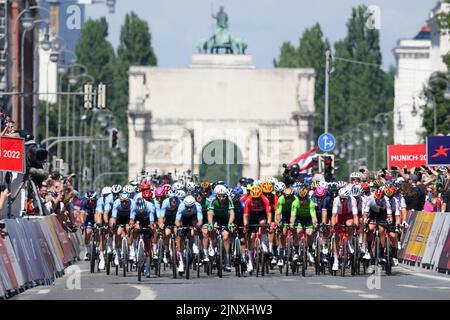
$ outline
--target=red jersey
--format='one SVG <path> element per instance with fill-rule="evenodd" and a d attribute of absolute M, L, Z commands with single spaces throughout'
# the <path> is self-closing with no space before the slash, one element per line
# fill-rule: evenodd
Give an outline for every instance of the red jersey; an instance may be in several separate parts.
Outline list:
<path fill-rule="evenodd" d="M 272 214 L 271 213 L 271 208 L 270 201 L 263 195 L 262 195 L 260 200 L 255 202 L 252 197 L 248 197 L 244 205 L 244 215 L 249 213 L 254 214 L 260 214 L 265 213 L 268 215 Z"/>
<path fill-rule="evenodd" d="M 276 212 L 278 200 L 278 196 L 274 194 L 269 194 L 271 195 L 266 196 L 270 203 L 271 209 L 272 214 Z"/>

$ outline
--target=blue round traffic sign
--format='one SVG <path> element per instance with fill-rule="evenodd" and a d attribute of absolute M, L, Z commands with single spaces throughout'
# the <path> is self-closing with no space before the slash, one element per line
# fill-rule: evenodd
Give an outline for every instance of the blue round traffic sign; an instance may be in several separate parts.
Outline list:
<path fill-rule="evenodd" d="M 321 135 L 318 140 L 318 145 L 321 150 L 325 152 L 329 152 L 333 150 L 335 146 L 336 142 L 336 141 L 333 135 L 329 133 L 325 133 Z"/>

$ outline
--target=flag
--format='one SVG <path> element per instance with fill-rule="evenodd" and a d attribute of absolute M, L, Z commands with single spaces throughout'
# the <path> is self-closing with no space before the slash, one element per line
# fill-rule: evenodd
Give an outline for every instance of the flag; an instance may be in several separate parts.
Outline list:
<path fill-rule="evenodd" d="M 441 166 L 450 165 L 450 136 L 427 136 L 427 142 L 426 146 L 427 150 L 427 165 L 434 165 Z"/>
<path fill-rule="evenodd" d="M 300 168 L 300 171 L 304 171 L 307 170 L 315 165 L 315 162 L 313 162 L 313 158 L 316 156 L 316 147 L 317 149 L 316 145 L 315 147 L 291 161 L 288 166 L 289 167 L 290 167 L 294 164 L 298 164 Z"/>

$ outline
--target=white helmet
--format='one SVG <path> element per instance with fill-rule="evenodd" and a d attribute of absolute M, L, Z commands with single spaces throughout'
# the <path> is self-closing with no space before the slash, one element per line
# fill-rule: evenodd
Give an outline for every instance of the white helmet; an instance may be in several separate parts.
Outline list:
<path fill-rule="evenodd" d="M 176 189 L 172 189 L 168 191 L 168 196 L 171 197 L 178 197 L 179 195 L 179 191 Z"/>
<path fill-rule="evenodd" d="M 270 177 L 266 180 L 269 182 L 273 185 L 274 185 L 279 181 L 274 177 Z"/>
<path fill-rule="evenodd" d="M 130 200 L 129 199 L 129 195 L 128 193 L 124 191 L 124 193 L 123 191 L 120 195 L 120 201 Z"/>
<path fill-rule="evenodd" d="M 177 190 L 178 192 L 178 196 L 182 201 L 186 196 L 186 192 L 183 190 Z"/>
<path fill-rule="evenodd" d="M 351 195 L 351 191 L 349 187 L 347 186 L 345 187 L 344 187 L 340 189 L 339 190 L 339 197 L 343 198 L 347 198 Z"/>
<path fill-rule="evenodd" d="M 124 191 L 130 194 L 134 193 L 135 191 L 134 187 L 131 185 L 126 185 L 125 187 L 124 185 L 123 191 Z"/>
<path fill-rule="evenodd" d="M 350 179 L 354 178 L 361 179 L 362 177 L 362 173 L 360 172 L 352 172 L 350 175 Z"/>
<path fill-rule="evenodd" d="M 190 181 L 188 182 L 187 182 L 186 186 L 186 190 L 189 191 L 195 190 L 194 189 L 196 185 L 194 182 Z"/>
<path fill-rule="evenodd" d="M 277 192 L 282 192 L 286 189 L 286 185 L 283 182 L 279 181 L 277 182 L 276 182 L 274 186 L 274 190 Z"/>
<path fill-rule="evenodd" d="M 317 175 L 316 173 L 312 179 L 314 181 L 320 182 L 325 181 L 325 179 L 323 175 L 318 173 Z"/>
<path fill-rule="evenodd" d="M 319 186 L 326 189 L 328 187 L 328 183 L 325 181 L 319 181 L 318 183 L 318 187 Z"/>
<path fill-rule="evenodd" d="M 351 188 L 350 195 L 351 193 L 351 196 L 357 197 L 361 195 L 363 190 L 362 191 L 362 186 L 358 184 L 354 184 Z"/>
<path fill-rule="evenodd" d="M 183 203 L 184 203 L 186 207 L 190 207 L 194 205 L 196 201 L 195 200 L 193 196 L 191 195 L 189 195 L 184 198 Z"/>
<path fill-rule="evenodd" d="M 114 184 L 111 188 L 112 193 L 117 194 L 121 192 L 122 190 L 122 186 L 117 184 L 115 186 Z"/>
<path fill-rule="evenodd" d="M 176 182 L 172 185 L 172 189 L 176 189 L 179 190 L 183 189 L 184 186 L 183 185 L 181 182 Z"/>
<path fill-rule="evenodd" d="M 102 193 L 103 196 L 109 195 L 111 192 L 111 187 L 107 186 L 103 188 L 101 193 Z"/>
<path fill-rule="evenodd" d="M 228 193 L 228 189 L 223 185 L 217 185 L 214 189 L 214 193 L 216 193 L 218 195 L 227 195 Z"/>

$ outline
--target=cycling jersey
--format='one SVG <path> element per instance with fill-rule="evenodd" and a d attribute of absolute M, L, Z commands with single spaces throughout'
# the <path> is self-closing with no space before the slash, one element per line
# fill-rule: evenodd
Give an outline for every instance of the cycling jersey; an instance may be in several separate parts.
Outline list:
<path fill-rule="evenodd" d="M 120 199 L 118 199 L 114 201 L 114 202 L 112 210 L 112 216 L 110 217 L 117 219 L 116 223 L 117 225 L 122 224 L 128 224 L 129 220 L 134 220 L 135 218 L 135 203 L 132 199 L 128 199 L 127 203 L 125 207 L 123 207 Z"/>
<path fill-rule="evenodd" d="M 284 224 L 290 224 L 290 220 L 292 212 L 294 209 L 293 208 L 298 206 L 298 197 L 294 195 L 288 199 L 283 195 L 281 195 L 278 199 L 277 205 L 277 209 L 276 213 L 281 215 L 281 223 Z"/>
<path fill-rule="evenodd" d="M 94 213 L 95 215 L 96 204 L 95 202 L 90 204 L 89 203 L 87 199 L 88 198 L 82 198 L 80 204 L 80 211 L 85 214 L 85 221 L 84 225 L 87 227 L 91 227 L 95 224 L 95 220 Z"/>
<path fill-rule="evenodd" d="M 315 205 L 313 201 L 312 200 L 308 198 L 307 200 L 303 202 L 299 199 L 295 206 L 293 208 L 292 212 L 292 216 L 301 217 L 316 217 Z"/>
<path fill-rule="evenodd" d="M 233 199 L 233 204 L 235 215 L 234 224 L 236 224 L 238 226 L 243 226 L 243 214 L 244 204 L 239 200 L 241 199 L 235 199 L 234 201 Z"/>
<path fill-rule="evenodd" d="M 101 197 L 97 200 L 96 207 L 95 211 L 97 211 L 103 214 L 103 213 L 105 209 L 105 203 L 106 197 Z"/>
<path fill-rule="evenodd" d="M 196 203 L 190 208 L 187 208 L 184 203 L 181 203 L 178 208 L 178 210 L 176 214 L 176 220 L 180 221 L 183 226 L 186 227 L 194 226 L 194 222 L 198 222 L 198 221 L 202 220 L 202 210 L 201 206 L 198 202 L 194 202 Z"/>
<path fill-rule="evenodd" d="M 354 197 L 349 197 L 345 199 L 342 201 L 340 197 L 336 197 L 333 202 L 333 206 L 332 213 L 337 215 L 337 221 L 335 221 L 339 224 L 345 224 L 346 221 L 349 220 L 353 219 L 355 215 L 358 215 L 357 203 Z"/>
<path fill-rule="evenodd" d="M 385 196 L 382 201 L 381 204 L 377 204 L 375 198 L 371 195 L 368 201 L 367 201 L 364 209 L 363 210 L 364 212 L 368 212 L 372 211 L 375 213 L 377 213 L 381 211 L 386 211 L 388 215 L 393 213 L 390 204 L 389 200 L 390 199 Z"/>
<path fill-rule="evenodd" d="M 330 195 L 327 195 L 322 202 L 321 207 L 321 213 L 325 213 L 323 212 L 326 211 L 328 223 L 331 220 L 333 207 L 334 198 Z M 325 223 L 327 221 L 321 221 L 321 223 Z M 321 217 L 320 218 L 321 220 Z"/>
<path fill-rule="evenodd" d="M 252 197 L 248 197 L 244 205 L 244 210 L 243 215 L 249 215 L 249 224 L 254 225 L 258 224 L 262 220 L 266 220 L 271 214 L 271 209 L 269 200 L 263 195 L 256 202 Z M 252 233 L 257 228 L 255 227 L 251 227 L 250 230 Z"/>
<path fill-rule="evenodd" d="M 271 194 L 266 195 L 266 196 L 269 201 L 271 208 L 272 218 L 272 222 L 274 219 L 274 215 L 276 211 L 277 207 L 278 197 L 274 194 L 271 193 Z"/>
<path fill-rule="evenodd" d="M 224 203 L 221 203 L 219 199 L 217 198 L 216 198 L 211 202 L 209 206 L 208 211 L 213 211 L 214 215 L 214 219 L 219 225 L 224 226 L 228 225 L 229 221 L 230 211 L 235 209 L 232 200 L 228 197 Z"/>
<path fill-rule="evenodd" d="M 172 205 L 170 201 L 171 198 L 168 198 L 163 201 L 160 211 L 160 216 L 157 218 L 165 218 L 165 225 L 168 226 L 173 226 L 175 221 L 176 214 L 178 210 L 179 205 L 182 203 L 180 199 L 176 198 L 176 200 L 175 205 Z"/>
<path fill-rule="evenodd" d="M 143 224 L 148 225 L 150 221 L 151 222 L 155 222 L 155 208 L 154 204 L 146 200 L 145 205 L 145 211 L 141 212 L 137 210 L 135 212 L 135 220 L 138 221 L 142 222 Z"/>

